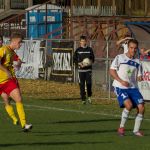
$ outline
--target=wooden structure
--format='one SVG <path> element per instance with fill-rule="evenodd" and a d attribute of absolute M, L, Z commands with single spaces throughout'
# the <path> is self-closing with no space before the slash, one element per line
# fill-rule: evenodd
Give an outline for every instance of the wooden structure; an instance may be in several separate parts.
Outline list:
<path fill-rule="evenodd" d="M 150 11 L 150 0 L 51 0 L 46 2 L 46 9 L 48 4 L 56 5 L 62 8 L 64 12 L 63 25 L 62 27 L 57 29 L 52 32 L 47 33 L 41 38 L 45 38 L 50 37 L 49 35 L 59 31 L 63 30 L 62 34 L 55 37 L 56 38 L 77 39 L 78 41 L 80 35 L 87 35 L 91 40 L 100 39 L 105 41 L 106 39 L 115 40 L 119 38 L 128 31 L 124 24 L 125 21 L 149 21 Z M 0 3 L 1 3 L 0 7 L 1 7 L 0 11 L 4 10 L 0 15 L 0 34 L 4 34 L 4 36 L 9 36 L 11 32 L 17 30 L 21 30 L 25 35 L 27 28 L 26 24 L 26 19 L 25 15 L 27 11 L 23 10 L 27 7 L 32 6 L 33 2 L 35 5 L 37 2 L 36 0 L 1 0 Z M 45 29 L 47 29 L 47 24 L 53 22 L 48 22 L 47 16 L 46 14 Z M 40 2 L 45 2 L 46 0 L 42 1 L 37 1 Z M 19 16 L 14 14 L 19 13 Z M 44 10 L 47 12 L 47 9 Z"/>

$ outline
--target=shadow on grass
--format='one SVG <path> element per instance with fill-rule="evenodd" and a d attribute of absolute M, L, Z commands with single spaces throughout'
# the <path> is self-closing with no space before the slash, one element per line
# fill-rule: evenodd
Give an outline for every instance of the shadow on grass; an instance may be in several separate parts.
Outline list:
<path fill-rule="evenodd" d="M 61 98 L 49 98 L 45 99 L 44 97 L 44 99 L 40 98 L 40 100 L 49 100 L 52 101 L 50 100 L 55 101 L 67 101 L 78 100 L 82 100 L 78 97 L 74 98 L 76 97 L 69 98 L 63 97 Z"/>
<path fill-rule="evenodd" d="M 116 134 L 116 129 L 111 129 L 113 130 L 93 130 L 79 131 L 67 131 L 53 132 L 41 132 L 43 131 L 36 132 L 32 132 L 36 134 L 36 136 L 47 136 L 62 135 L 84 135 L 88 134 L 86 135 L 97 134 L 108 133 L 112 133 Z"/>
<path fill-rule="evenodd" d="M 34 132 L 32 133 L 36 135 L 34 136 L 60 136 L 69 135 L 73 136 L 71 135 L 76 135 L 80 136 L 85 135 L 89 136 L 91 135 L 100 136 L 101 133 L 102 134 L 106 134 L 108 133 L 118 136 L 117 131 L 117 129 L 112 129 L 110 130 L 94 130 L 78 131 L 68 131 L 52 132 L 44 132 L 40 131 L 38 132 Z M 132 129 L 127 129 L 126 132 L 128 132 L 125 137 L 129 136 L 127 137 L 133 136 L 132 131 Z M 149 135 L 149 134 L 145 134 L 144 137 L 150 136 Z M 99 134 L 99 135 L 95 135 L 95 134 Z"/>
<path fill-rule="evenodd" d="M 100 122 L 104 122 L 115 121 L 113 122 L 118 121 L 116 122 L 120 121 L 120 118 L 113 118 L 109 119 L 101 119 L 87 120 L 74 120 L 64 121 L 50 122 L 50 124 L 65 124 L 74 123 L 72 124 L 77 123 L 89 123 Z"/>
<path fill-rule="evenodd" d="M 103 142 L 86 142 L 76 141 L 74 142 L 44 142 L 30 143 L 22 143 L 8 144 L 10 143 L 6 144 L 0 144 L 0 147 L 10 147 L 15 146 L 13 147 L 20 146 L 48 146 L 53 145 L 58 146 L 62 145 L 66 145 L 81 144 L 85 144 L 83 145 L 88 144 L 106 144 L 113 143 L 111 141 Z"/>

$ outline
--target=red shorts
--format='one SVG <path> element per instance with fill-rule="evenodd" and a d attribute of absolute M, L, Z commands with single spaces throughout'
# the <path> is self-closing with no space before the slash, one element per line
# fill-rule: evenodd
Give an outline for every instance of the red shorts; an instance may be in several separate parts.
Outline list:
<path fill-rule="evenodd" d="M 14 79 L 11 79 L 4 83 L 0 84 L 0 96 L 3 92 L 6 93 L 7 95 L 11 95 L 10 94 L 14 89 L 19 88 L 19 86 L 18 82 L 16 78 L 12 78 Z"/>

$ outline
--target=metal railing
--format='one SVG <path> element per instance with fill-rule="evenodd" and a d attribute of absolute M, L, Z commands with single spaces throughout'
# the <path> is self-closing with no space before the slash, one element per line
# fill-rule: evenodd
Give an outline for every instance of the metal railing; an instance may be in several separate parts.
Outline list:
<path fill-rule="evenodd" d="M 93 85 L 94 89 L 99 89 L 102 94 L 101 98 L 104 99 L 110 99 L 113 97 L 112 92 L 112 80 L 108 72 L 110 65 L 112 61 L 116 54 L 118 54 L 118 50 L 114 48 L 116 47 L 115 41 L 108 41 L 110 42 L 94 40 L 93 41 L 89 41 L 88 44 L 89 45 L 92 47 L 95 55 L 95 61 L 93 65 L 93 71 L 92 75 Z M 46 44 L 47 54 L 46 58 L 47 58 L 45 67 L 46 73 L 45 71 L 46 75 L 45 76 L 47 80 L 57 80 L 58 82 L 58 77 L 60 78 L 61 76 L 59 75 L 53 76 L 53 74 L 52 73 L 53 78 L 51 78 L 52 69 L 54 64 L 53 63 L 53 42 L 59 42 L 57 43 L 73 41 L 74 45 L 72 49 L 73 49 L 73 53 L 79 46 L 79 42 L 78 40 L 64 39 L 48 39 L 50 40 L 46 40 Z M 73 82 L 78 83 L 78 73 L 77 69 L 73 66 L 71 67 L 74 67 L 74 71 L 72 72 L 73 76 Z M 69 80 L 64 81 L 62 76 L 62 80 L 59 81 L 70 82 Z M 58 59 L 56 63 L 60 63 Z M 60 55 L 57 58 L 59 59 Z M 61 59 L 60 59 L 61 62 L 63 60 Z M 65 44 L 63 43 L 63 47 Z M 64 54 L 64 52 L 61 53 Z M 60 64 L 59 64 L 60 66 L 62 65 Z M 66 47 L 68 46 L 67 44 Z"/>
<path fill-rule="evenodd" d="M 94 89 L 99 89 L 101 93 L 102 96 L 100 97 L 103 99 L 110 99 L 114 98 L 113 89 L 112 84 L 113 80 L 110 76 L 109 71 L 110 66 L 114 57 L 120 53 L 123 53 L 123 51 L 121 48 L 119 49 L 116 48 L 116 42 L 114 41 L 102 41 L 94 40 L 88 42 L 88 45 L 92 47 L 95 55 L 95 61 L 93 65 L 93 69 L 92 74 L 93 85 Z M 50 40 L 46 40 L 46 46 L 47 52 L 46 56 L 47 60 L 47 64 L 44 66 L 50 71 L 54 64 L 52 63 L 53 59 L 53 52 L 52 48 L 53 42 L 59 42 L 57 43 L 65 42 L 73 41 L 74 45 L 72 49 L 73 49 L 73 53 L 79 46 L 79 42 L 78 40 L 64 39 L 48 39 Z M 74 70 L 73 75 L 74 73 L 73 81 L 76 83 L 78 83 L 78 72 L 76 68 L 74 68 Z M 148 41 L 147 42 L 143 41 L 140 41 L 139 44 L 139 48 L 144 47 L 148 48 L 147 47 Z M 51 72 L 46 72 L 46 76 L 45 74 L 47 80 L 50 80 Z M 52 78 L 55 80 L 55 77 Z M 65 44 L 63 43 L 63 47 Z M 60 59 L 61 61 L 63 60 L 61 59 Z M 57 80 L 57 75 L 56 78 Z"/>

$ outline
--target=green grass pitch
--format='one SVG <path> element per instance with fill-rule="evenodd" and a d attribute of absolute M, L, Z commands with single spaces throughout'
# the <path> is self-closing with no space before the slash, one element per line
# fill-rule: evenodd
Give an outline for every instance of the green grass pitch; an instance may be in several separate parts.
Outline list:
<path fill-rule="evenodd" d="M 132 135 L 132 131 L 134 123 L 134 119 L 133 119 L 135 112 L 131 113 L 131 119 L 129 119 L 126 125 L 126 136 L 122 137 L 118 137 L 116 130 L 119 124 L 121 111 L 116 103 L 99 105 L 83 105 L 78 102 L 59 101 L 39 100 L 33 100 L 24 100 L 25 108 L 28 119 L 34 126 L 31 132 L 26 133 L 22 132 L 20 126 L 14 126 L 5 111 L 2 102 L 0 109 L 0 150 L 19 150 L 17 149 L 26 150 L 133 150 L 149 150 L 150 148 L 150 105 L 146 103 L 146 110 L 145 119 L 142 125 L 142 129 L 146 135 L 143 137 L 136 137 Z"/>

